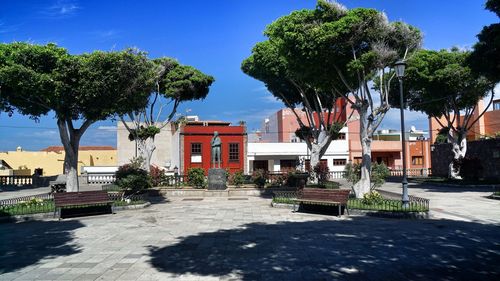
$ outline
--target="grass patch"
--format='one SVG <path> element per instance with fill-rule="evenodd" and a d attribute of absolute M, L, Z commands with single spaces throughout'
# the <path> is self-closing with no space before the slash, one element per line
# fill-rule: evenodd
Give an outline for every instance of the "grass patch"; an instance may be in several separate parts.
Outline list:
<path fill-rule="evenodd" d="M 14 205 L 0 206 L 0 217 L 22 215 L 26 215 L 33 214 L 55 212 L 55 206 L 53 200 L 46 200 L 34 199 L 26 202 L 20 203 Z M 114 201 L 112 206 L 122 206 L 143 204 L 147 202 L 143 200 L 136 200 L 129 203 L 125 201 Z"/>
<path fill-rule="evenodd" d="M 286 204 L 292 204 L 294 203 L 292 198 L 284 197 L 274 197 L 272 200 L 273 203 Z"/>
<path fill-rule="evenodd" d="M 498 196 L 500 196 L 500 191 L 497 191 L 493 193 L 493 195 Z"/>

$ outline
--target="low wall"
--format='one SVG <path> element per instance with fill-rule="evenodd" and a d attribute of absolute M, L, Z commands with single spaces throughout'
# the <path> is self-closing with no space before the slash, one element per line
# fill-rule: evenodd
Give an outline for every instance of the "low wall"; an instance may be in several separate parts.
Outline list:
<path fill-rule="evenodd" d="M 489 179 L 500 179 L 500 139 L 490 139 L 486 140 L 471 141 L 467 143 L 467 148 L 466 157 L 476 157 L 481 160 L 482 168 L 482 177 Z M 448 167 L 453 158 L 453 154 L 451 150 L 452 146 L 451 144 L 440 144 L 436 145 L 433 145 L 433 149 L 431 149 L 432 175 L 440 177 L 448 177 Z"/>

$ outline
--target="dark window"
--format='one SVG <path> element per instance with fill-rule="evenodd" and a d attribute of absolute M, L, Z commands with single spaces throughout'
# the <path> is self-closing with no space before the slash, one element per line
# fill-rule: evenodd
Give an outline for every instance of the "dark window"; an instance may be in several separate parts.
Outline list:
<path fill-rule="evenodd" d="M 339 135 L 337 139 L 338 140 L 345 140 L 346 138 L 346 134 L 344 133 L 339 133 Z"/>
<path fill-rule="evenodd" d="M 500 100 L 496 101 L 494 101 L 493 108 L 493 110 L 500 110 Z"/>
<path fill-rule="evenodd" d="M 239 143 L 230 143 L 229 146 L 229 161 L 239 161 Z"/>
<path fill-rule="evenodd" d="M 297 164 L 297 160 L 280 160 L 280 170 L 283 171 L 287 171 L 296 169 Z"/>
<path fill-rule="evenodd" d="M 191 143 L 191 155 L 201 155 L 202 153 L 202 144 L 200 143 Z"/>
<path fill-rule="evenodd" d="M 345 166 L 346 164 L 346 159 L 333 159 L 333 165 L 336 166 Z"/>

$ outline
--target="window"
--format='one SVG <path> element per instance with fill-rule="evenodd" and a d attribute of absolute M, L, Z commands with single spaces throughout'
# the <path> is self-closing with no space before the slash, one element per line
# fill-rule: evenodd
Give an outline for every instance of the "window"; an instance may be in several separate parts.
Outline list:
<path fill-rule="evenodd" d="M 339 133 L 339 135 L 337 139 L 338 140 L 345 140 L 346 138 L 346 134 L 344 133 Z"/>
<path fill-rule="evenodd" d="M 353 163 L 356 164 L 361 164 L 362 162 L 362 157 L 354 157 L 354 159 Z"/>
<path fill-rule="evenodd" d="M 500 100 L 496 100 L 495 102 L 494 100 L 493 106 L 493 110 L 500 110 Z"/>
<path fill-rule="evenodd" d="M 291 160 L 283 159 L 281 160 L 280 161 L 280 170 L 283 172 L 290 171 L 288 170 L 293 170 L 296 168 L 297 164 L 297 160 Z"/>
<path fill-rule="evenodd" d="M 191 143 L 191 155 L 201 155 L 202 153 L 202 144 L 200 143 Z"/>
<path fill-rule="evenodd" d="M 423 157 L 421 156 L 413 156 L 412 159 L 412 164 L 415 165 L 422 165 L 423 163 Z"/>
<path fill-rule="evenodd" d="M 239 161 L 239 143 L 230 143 L 229 146 L 229 161 Z"/>
<path fill-rule="evenodd" d="M 346 164 L 346 159 L 333 159 L 333 165 L 336 166 L 345 166 Z"/>

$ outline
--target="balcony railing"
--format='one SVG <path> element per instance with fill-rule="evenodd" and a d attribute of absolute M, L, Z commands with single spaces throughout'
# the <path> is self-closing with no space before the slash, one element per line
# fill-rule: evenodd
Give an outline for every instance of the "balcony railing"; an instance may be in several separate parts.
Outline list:
<path fill-rule="evenodd" d="M 17 176 L 13 175 L 15 176 L 0 176 L 0 186 L 12 185 L 17 186 L 31 185 L 32 183 L 32 176 Z"/>

